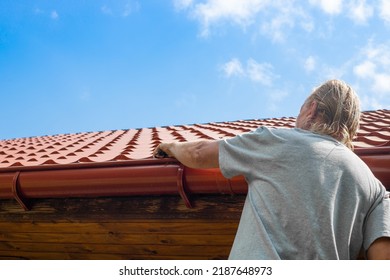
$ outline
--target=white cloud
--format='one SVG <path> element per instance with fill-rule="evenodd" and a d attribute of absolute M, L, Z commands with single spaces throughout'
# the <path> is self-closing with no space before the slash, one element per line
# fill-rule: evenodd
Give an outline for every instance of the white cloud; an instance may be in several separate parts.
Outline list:
<path fill-rule="evenodd" d="M 390 42 L 378 44 L 372 40 L 370 40 L 367 45 L 362 48 L 353 68 L 353 73 L 356 78 L 356 84 L 358 84 L 363 109 L 378 109 L 390 106 Z"/>
<path fill-rule="evenodd" d="M 140 9 L 140 5 L 138 1 L 126 0 L 124 1 L 115 1 L 109 5 L 102 5 L 100 9 L 103 14 L 111 16 L 118 16 L 127 17 L 134 13 L 134 12 L 138 12 Z"/>
<path fill-rule="evenodd" d="M 355 23 L 360 24 L 366 24 L 369 18 L 373 17 L 374 10 L 372 6 L 366 3 L 366 0 L 351 0 L 349 4 L 349 16 Z"/>
<path fill-rule="evenodd" d="M 50 15 L 51 18 L 55 20 L 59 18 L 59 16 L 57 12 L 58 11 L 53 10 Z"/>
<path fill-rule="evenodd" d="M 285 0 L 188 0 L 172 0 L 176 11 L 184 11 L 188 13 L 192 19 L 198 21 L 201 27 L 200 35 L 206 37 L 210 35 L 213 28 L 224 24 L 238 26 L 246 31 L 248 27 L 253 27 L 277 42 L 284 42 L 286 34 L 291 34 L 290 30 L 296 26 L 307 32 L 312 32 L 315 27 L 314 21 L 310 15 L 306 6 L 304 3 L 296 0 L 285 1 Z"/>
<path fill-rule="evenodd" d="M 316 60 L 313 56 L 309 56 L 305 61 L 304 64 L 304 68 L 307 72 L 311 72 L 315 69 L 316 65 Z"/>
<path fill-rule="evenodd" d="M 384 43 L 380 44 L 376 43 L 371 40 L 370 40 L 367 46 L 362 49 L 362 53 L 369 59 L 375 62 L 377 63 L 375 64 L 381 65 L 385 67 L 390 67 L 390 43 Z"/>
<path fill-rule="evenodd" d="M 361 109 L 366 110 L 381 109 L 390 107 L 390 41 L 383 43 L 378 43 L 373 40 L 369 40 L 367 44 L 363 45 L 357 53 L 353 53 L 350 59 L 337 66 L 330 66 L 326 64 L 322 64 L 317 66 L 320 79 L 344 79 L 353 85 L 361 100 Z"/>
<path fill-rule="evenodd" d="M 286 51 L 283 55 L 295 54 L 297 57 L 290 60 L 300 61 L 300 66 L 309 73 L 317 75 L 320 80 L 335 78 L 344 79 L 357 85 L 361 90 L 363 98 L 369 106 L 390 104 L 390 41 L 383 43 L 365 42 L 369 35 L 373 38 L 383 38 L 384 29 L 390 27 L 390 0 L 378 0 L 374 1 L 364 0 L 254 0 L 172 0 L 177 10 L 188 14 L 191 18 L 199 23 L 201 35 L 208 36 L 213 33 L 214 28 L 224 28 L 228 26 L 240 27 L 254 43 L 263 45 L 263 40 L 257 40 L 259 35 L 265 36 L 278 43 L 286 42 Z M 267 86 L 270 91 L 274 89 L 275 81 L 278 77 L 272 64 L 257 61 L 253 59 L 241 60 L 234 58 L 222 65 L 220 70 L 226 78 L 238 77 L 243 80 Z M 335 44 L 345 39 L 343 32 L 349 32 L 353 29 L 356 34 L 344 34 L 352 39 L 356 37 L 358 41 L 345 41 L 339 52 L 332 51 L 320 53 L 327 44 L 331 44 L 336 49 Z M 354 26 L 350 28 L 351 23 L 363 25 L 360 33 L 359 27 Z M 362 44 L 362 49 L 358 50 L 356 44 Z M 273 57 L 268 60 L 272 62 L 279 58 Z M 383 22 L 388 22 L 389 26 L 384 27 Z M 267 43 L 263 47 L 271 47 Z"/>
<path fill-rule="evenodd" d="M 300 27 L 309 34 L 315 29 L 315 25 L 313 20 L 309 13 L 295 1 L 273 0 L 268 6 L 268 10 L 264 12 L 261 16 L 262 20 L 262 26 L 261 28 L 263 32 L 273 39 L 274 42 L 284 42 L 287 36 L 291 36 L 293 33 L 289 31 L 296 27 Z"/>
<path fill-rule="evenodd" d="M 340 14 L 342 10 L 342 0 L 309 0 L 309 1 L 312 5 L 319 6 L 324 12 L 328 14 L 335 15 Z"/>
<path fill-rule="evenodd" d="M 222 69 L 225 74 L 225 76 L 229 78 L 230 77 L 244 74 L 244 70 L 243 70 L 241 62 L 237 58 L 233 58 L 233 59 L 226 63 L 222 66 Z"/>
<path fill-rule="evenodd" d="M 45 12 L 43 10 L 39 8 L 35 8 L 34 11 L 35 14 L 42 14 Z"/>
<path fill-rule="evenodd" d="M 294 27 L 294 19 L 292 15 L 287 12 L 285 12 L 277 15 L 269 21 L 267 21 L 263 23 L 261 28 L 262 32 L 268 35 L 272 38 L 273 41 L 278 42 L 284 42 L 285 40 L 285 33 L 284 28 L 287 27 L 291 28 Z"/>
<path fill-rule="evenodd" d="M 130 4 L 126 4 L 123 11 L 122 12 L 122 16 L 124 17 L 128 17 L 133 11 L 133 9 L 131 5 Z"/>
<path fill-rule="evenodd" d="M 353 70 L 355 75 L 356 75 L 360 78 L 369 78 L 375 76 L 376 69 L 376 65 L 371 61 L 367 60 L 355 66 Z"/>
<path fill-rule="evenodd" d="M 249 59 L 247 65 L 247 74 L 249 78 L 253 81 L 267 86 L 271 86 L 273 81 L 276 77 L 273 73 L 273 67 L 271 64 L 267 63 L 259 63 L 253 59 Z"/>
<path fill-rule="evenodd" d="M 307 17 L 306 15 L 305 18 L 302 19 L 300 23 L 300 25 L 305 31 L 309 33 L 313 31 L 315 29 L 315 25 L 313 20 L 312 19 Z"/>
<path fill-rule="evenodd" d="M 101 8 L 101 10 L 103 14 L 112 15 L 112 10 L 108 7 L 105 5 L 104 4 Z"/>
<path fill-rule="evenodd" d="M 390 0 L 384 0 L 371 1 L 365 0 L 308 0 L 309 5 L 307 5 L 307 1 L 293 0 L 288 1 L 284 0 L 172 0 L 174 6 L 177 11 L 185 11 L 194 19 L 200 23 L 201 29 L 200 35 L 206 37 L 210 35 L 213 27 L 227 24 L 231 24 L 241 27 L 246 31 L 249 26 L 255 26 L 255 30 L 259 30 L 264 34 L 270 37 L 277 42 L 284 42 L 287 33 L 291 36 L 291 29 L 296 28 L 300 28 L 307 32 L 311 32 L 315 30 L 317 26 L 329 25 L 328 21 L 319 21 L 312 17 L 313 13 L 312 8 L 316 7 L 326 15 L 343 17 L 347 17 L 356 24 L 367 24 L 370 19 L 374 17 L 380 17 L 382 20 L 390 25 Z"/>
<path fill-rule="evenodd" d="M 202 25 L 202 29 L 201 36 L 208 36 L 210 31 L 210 26 L 220 21 L 231 21 L 234 23 L 244 27 L 250 24 L 253 20 L 256 14 L 264 7 L 268 0 L 208 0 L 207 2 L 201 3 L 196 4 L 192 12 L 194 17 L 200 21 Z"/>
<path fill-rule="evenodd" d="M 374 91 L 379 93 L 380 95 L 383 94 L 389 95 L 390 93 L 390 73 L 376 73 L 374 77 L 373 78 L 374 82 L 373 85 L 373 89 Z"/>
<path fill-rule="evenodd" d="M 368 79 L 371 84 L 372 82 L 372 89 L 377 93 L 390 95 L 390 43 L 377 44 L 372 41 L 370 41 L 366 47 L 362 50 L 364 62 L 360 63 L 355 67 L 354 72 L 358 77 L 364 79 Z M 362 76 L 363 73 L 366 76 Z"/>
<path fill-rule="evenodd" d="M 347 71 L 347 67 L 346 65 L 342 65 L 339 67 L 327 66 L 325 65 L 320 67 L 322 67 L 321 77 L 324 79 L 343 79 Z"/>
<path fill-rule="evenodd" d="M 124 17 L 128 17 L 131 14 L 140 10 L 140 5 L 138 1 L 134 2 L 127 2 L 124 6 L 122 13 L 123 18 Z"/>
<path fill-rule="evenodd" d="M 55 10 L 50 11 L 44 10 L 38 7 L 34 9 L 33 12 L 35 15 L 40 16 L 48 17 L 53 20 L 57 20 L 59 19 L 59 15 L 57 11 Z"/>
<path fill-rule="evenodd" d="M 174 0 L 173 3 L 174 1 L 174 6 L 176 10 L 183 10 L 188 8 L 193 4 L 193 0 Z"/>
<path fill-rule="evenodd" d="M 380 16 L 386 23 L 390 24 L 390 1 L 388 0 L 381 0 L 379 5 L 380 15 Z"/>
<path fill-rule="evenodd" d="M 234 76 L 239 76 L 247 78 L 253 82 L 261 84 L 265 86 L 272 86 L 273 82 L 278 76 L 274 72 L 273 66 L 268 63 L 260 63 L 255 60 L 251 58 L 247 60 L 246 67 L 244 67 L 239 59 L 235 58 L 224 64 L 221 68 L 226 78 L 230 78 Z"/>

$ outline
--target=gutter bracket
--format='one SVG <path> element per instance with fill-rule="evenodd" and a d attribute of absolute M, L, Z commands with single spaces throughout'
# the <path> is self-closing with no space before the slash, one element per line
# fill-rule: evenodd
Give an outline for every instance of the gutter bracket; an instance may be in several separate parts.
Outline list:
<path fill-rule="evenodd" d="M 185 190 L 184 171 L 184 167 L 183 165 L 179 165 L 178 167 L 177 180 L 178 191 L 185 204 L 187 208 L 193 208 L 193 206 L 190 201 L 188 196 Z"/>
<path fill-rule="evenodd" d="M 25 211 L 31 210 L 30 209 L 27 202 L 20 194 L 19 191 L 19 179 L 20 171 L 18 171 L 17 173 L 16 171 L 14 178 L 13 176 L 12 185 L 12 193 L 15 199 L 22 207 Z"/>

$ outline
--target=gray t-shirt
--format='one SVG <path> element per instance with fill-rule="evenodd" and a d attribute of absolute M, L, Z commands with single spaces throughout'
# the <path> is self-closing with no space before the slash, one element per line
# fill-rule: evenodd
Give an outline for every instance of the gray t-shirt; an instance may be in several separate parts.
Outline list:
<path fill-rule="evenodd" d="M 316 134 L 300 129 L 276 129 L 261 127 L 255 131 L 219 141 L 219 162 L 221 171 L 225 177 L 230 178 L 237 175 L 243 175 L 248 183 L 248 192 L 235 240 L 230 255 L 229 259 L 356 259 L 361 249 L 367 249 L 374 240 L 382 236 L 390 236 L 390 199 L 386 199 L 386 190 L 362 160 L 342 144 L 331 137 Z"/>

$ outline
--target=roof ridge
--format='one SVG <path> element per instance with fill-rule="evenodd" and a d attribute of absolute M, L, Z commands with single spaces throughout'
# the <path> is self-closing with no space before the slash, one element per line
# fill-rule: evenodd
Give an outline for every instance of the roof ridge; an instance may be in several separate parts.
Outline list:
<path fill-rule="evenodd" d="M 214 121 L 201 123 L 185 124 L 177 124 L 157 126 L 150 127 L 136 128 L 117 129 L 113 129 L 94 131 L 75 132 L 61 133 L 49 135 L 50 134 L 42 135 L 30 136 L 13 138 L 5 139 L 0 139 L 0 143 L 4 144 L 8 142 L 16 143 L 16 141 L 21 142 L 28 144 L 27 141 L 40 141 L 44 140 L 50 142 L 52 142 L 55 138 L 57 142 L 61 141 L 65 138 L 73 139 L 76 135 L 83 137 L 83 136 L 87 137 L 91 134 L 114 133 L 120 131 L 126 132 L 132 130 L 138 131 L 148 129 L 154 130 L 158 128 L 174 128 L 186 126 L 192 127 L 201 125 L 224 124 L 243 122 L 261 122 L 278 121 L 282 121 L 286 120 L 295 121 L 296 116 L 282 116 L 280 117 L 252 118 L 224 121 Z M 385 113 L 387 115 L 390 111 L 389 109 L 378 109 L 376 110 L 372 110 L 362 111 L 365 118 L 374 117 L 369 114 L 381 114 Z M 387 119 L 383 121 L 387 123 Z"/>

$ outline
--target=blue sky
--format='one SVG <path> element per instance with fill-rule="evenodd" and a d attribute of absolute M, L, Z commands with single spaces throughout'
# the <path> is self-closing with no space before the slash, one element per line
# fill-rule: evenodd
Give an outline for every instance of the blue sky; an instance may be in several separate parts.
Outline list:
<path fill-rule="evenodd" d="M 0 1 L 0 91 L 2 106 L 0 113 L 0 139 L 107 130 L 135 128 L 288 116 L 296 116 L 302 103 L 313 88 L 329 78 L 343 79 L 354 87 L 361 99 L 363 111 L 390 107 L 390 1 L 384 0 L 369 1 L 361 0 L 271 0 L 184 0 L 158 1 L 154 0 L 36 1 Z"/>

